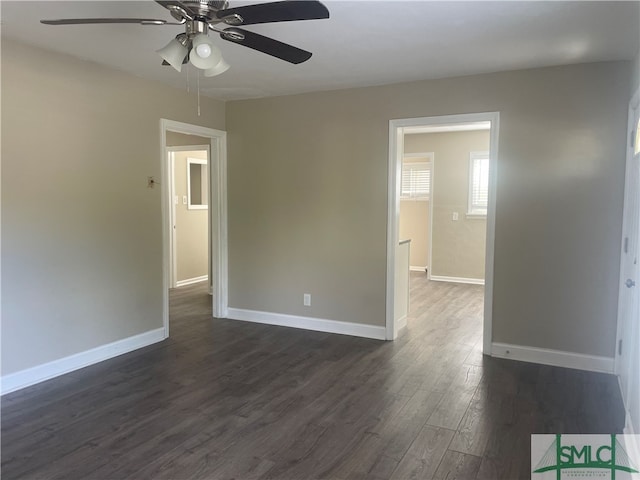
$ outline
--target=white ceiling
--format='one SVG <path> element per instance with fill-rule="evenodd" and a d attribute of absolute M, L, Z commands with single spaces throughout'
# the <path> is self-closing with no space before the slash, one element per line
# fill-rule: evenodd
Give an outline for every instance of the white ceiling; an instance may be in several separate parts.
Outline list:
<path fill-rule="evenodd" d="M 220 76 L 200 79 L 202 94 L 221 99 L 249 98 L 393 83 L 554 65 L 634 58 L 640 43 L 640 2 L 556 2 L 415 1 L 325 0 L 331 19 L 257 25 L 246 28 L 313 52 L 313 57 L 304 64 L 294 65 L 220 39 L 212 33 L 231 69 Z M 154 52 L 183 30 L 182 26 L 105 25 L 81 26 L 47 26 L 39 23 L 40 19 L 91 17 L 140 17 L 173 20 L 167 10 L 152 1 L 63 1 L 1 1 L 2 36 L 97 62 L 145 78 L 184 89 L 187 81 L 185 68 L 181 74 L 169 67 L 162 67 L 160 57 Z M 230 0 L 231 7 L 264 2 Z M 195 69 L 189 73 L 194 84 Z"/>

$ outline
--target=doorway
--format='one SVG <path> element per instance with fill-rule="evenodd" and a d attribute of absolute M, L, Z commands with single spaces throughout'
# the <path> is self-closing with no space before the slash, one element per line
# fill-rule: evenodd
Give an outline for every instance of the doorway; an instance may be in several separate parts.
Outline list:
<path fill-rule="evenodd" d="M 429 125 L 404 128 L 404 145 L 400 199 L 399 235 L 401 240 L 411 239 L 410 258 L 410 270 L 427 274 L 428 280 L 469 284 L 484 285 L 485 249 L 488 182 L 488 166 L 491 122 L 476 122 L 447 125 Z"/>
<path fill-rule="evenodd" d="M 209 278 L 211 266 L 209 255 L 209 186 L 208 166 L 209 160 L 209 145 L 201 144 L 209 139 L 169 132 L 167 136 L 168 166 L 171 206 L 169 210 L 171 231 L 170 242 L 170 287 L 174 288 L 207 281 L 209 294 L 212 294 Z M 201 145 L 192 145 L 176 146 L 177 143 L 191 143 L 194 139 Z"/>
<path fill-rule="evenodd" d="M 170 143 L 176 143 L 170 139 L 184 136 L 185 142 L 191 144 L 205 142 L 208 149 L 208 159 L 207 168 L 193 168 L 194 174 L 193 180 L 199 182 L 192 191 L 194 197 L 185 199 L 199 210 L 207 203 L 208 231 L 208 274 L 213 316 L 219 318 L 226 318 L 228 309 L 227 238 L 226 169 L 226 132 L 165 119 L 160 119 L 162 175 L 161 183 L 162 195 L 163 242 L 163 318 L 165 337 L 169 337 L 169 288 L 174 284 L 176 268 L 173 263 L 172 250 L 175 244 L 173 216 L 173 208 L 175 201 L 175 195 L 171 188 L 170 155 Z M 199 199 L 194 195 L 199 191 Z"/>
<path fill-rule="evenodd" d="M 462 212 L 457 211 L 449 212 L 451 222 L 457 222 L 462 214 L 469 219 L 480 212 L 486 219 L 486 226 L 484 242 L 484 285 L 483 353 L 490 353 L 492 336 L 491 332 L 495 217 L 496 162 L 497 156 L 499 117 L 499 112 L 481 113 L 391 120 L 389 130 L 388 197 L 387 250 L 387 304 L 386 321 L 387 339 L 395 339 L 404 325 L 394 317 L 397 310 L 396 303 L 404 298 L 404 292 L 398 292 L 397 283 L 402 281 L 396 272 L 401 253 L 399 248 L 400 236 L 400 199 L 402 192 L 402 166 L 405 153 L 405 134 L 422 130 L 426 133 L 453 131 L 457 128 L 462 130 L 483 125 L 489 125 L 489 145 L 487 151 L 484 150 L 487 182 L 486 195 L 483 212 L 478 211 L 479 204 L 473 202 L 471 198 Z M 449 274 L 440 276 L 439 280 L 450 281 L 466 280 L 470 283 L 481 283 L 475 274 L 462 277 Z M 430 245 L 428 265 L 432 278 L 434 262 L 433 251 Z M 473 175 L 469 175 L 469 192 L 473 189 Z M 438 159 L 436 154 L 432 158 L 432 166 L 437 165 Z M 470 155 L 468 160 L 470 167 L 474 162 L 474 155 Z M 438 187 L 431 184 L 432 189 L 429 194 L 433 195 Z M 435 216 L 431 207 L 430 218 Z M 436 175 L 429 179 L 432 183 Z M 473 153 L 482 153 L 482 149 Z"/>
<path fill-rule="evenodd" d="M 617 337 L 615 371 L 619 378 L 622 396 L 626 411 L 625 434 L 640 433 L 640 371 L 637 367 L 640 363 L 640 298 L 638 282 L 640 282 L 640 266 L 637 261 L 640 253 L 640 91 L 639 89 L 631 100 L 629 107 L 629 131 L 626 168 L 620 272 Z"/>

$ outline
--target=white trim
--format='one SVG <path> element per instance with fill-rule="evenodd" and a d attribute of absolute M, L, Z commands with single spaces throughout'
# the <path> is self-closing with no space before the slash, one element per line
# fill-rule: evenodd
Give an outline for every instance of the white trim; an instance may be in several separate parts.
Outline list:
<path fill-rule="evenodd" d="M 434 281 L 445 282 L 460 283 L 464 284 L 485 285 L 485 280 L 480 278 L 453 277 L 449 276 L 441 276 L 431 275 L 430 280 Z"/>
<path fill-rule="evenodd" d="M 490 113 L 491 121 L 490 137 L 489 182 L 486 234 L 485 263 L 484 317 L 483 328 L 483 352 L 490 354 L 492 346 L 493 286 L 495 245 L 496 199 L 498 164 L 498 156 L 500 117 L 499 112 Z"/>
<path fill-rule="evenodd" d="M 553 366 L 598 372 L 609 373 L 614 373 L 614 358 L 581 354 L 577 353 L 555 350 L 533 347 L 500 343 L 492 343 L 491 356 L 495 357 Z"/>
<path fill-rule="evenodd" d="M 176 205 L 177 201 L 175 179 L 175 152 L 168 148 L 168 172 L 169 178 L 168 182 L 169 194 L 169 206 L 168 210 L 169 216 L 168 222 L 170 231 L 169 236 L 170 262 L 169 266 L 170 270 L 170 286 L 175 289 L 177 281 L 177 243 L 176 220 L 177 216 Z"/>
<path fill-rule="evenodd" d="M 390 120 L 389 125 L 388 179 L 387 224 L 387 253 L 386 258 L 387 262 L 386 275 L 386 302 L 385 323 L 387 340 L 392 340 L 397 336 L 394 330 L 395 302 L 395 281 L 396 247 L 399 241 L 399 226 L 402 159 L 404 152 L 404 137 L 401 120 Z"/>
<path fill-rule="evenodd" d="M 198 283 L 205 281 L 207 281 L 209 277 L 208 275 L 204 275 L 202 276 L 196 277 L 188 279 L 182 280 L 176 282 L 176 287 L 180 287 L 193 284 Z"/>
<path fill-rule="evenodd" d="M 228 308 L 228 318 L 230 319 L 272 325 L 289 327 L 324 332 L 354 336 L 382 340 L 386 340 L 386 331 L 385 327 L 324 319 L 250 310 L 233 308 Z"/>
<path fill-rule="evenodd" d="M 405 130 L 405 134 L 414 134 L 437 133 L 442 133 L 466 131 L 473 131 L 490 130 L 490 122 L 478 122 L 476 123 L 471 123 L 447 125 L 410 127 Z"/>
<path fill-rule="evenodd" d="M 226 132 L 205 127 L 160 118 L 160 142 L 162 177 L 161 186 L 163 190 L 162 199 L 163 245 L 163 320 L 165 337 L 169 337 L 169 315 L 170 261 L 170 233 L 171 229 L 168 211 L 171 201 L 169 194 L 168 181 L 169 174 L 168 170 L 166 136 L 167 131 L 210 138 L 209 163 L 210 186 L 209 191 L 211 208 L 209 208 L 209 270 L 210 288 L 212 293 L 213 317 L 223 318 L 227 316 L 228 300 L 228 249 L 227 226 L 227 183 L 226 179 L 227 161 Z"/>
<path fill-rule="evenodd" d="M 165 339 L 163 327 L 136 335 L 69 356 L 4 376 L 0 380 L 0 394 L 3 395 L 91 365 L 161 341 Z"/>
<path fill-rule="evenodd" d="M 425 273 L 423 272 L 429 268 L 427 266 L 421 267 L 423 266 L 410 266 L 410 271 L 421 272 Z"/>
<path fill-rule="evenodd" d="M 399 197 L 401 160 L 404 153 L 404 129 L 413 127 L 486 121 L 491 122 L 490 135 L 489 193 L 486 235 L 485 274 L 483 337 L 483 352 L 487 354 L 491 352 L 493 300 L 493 271 L 495 240 L 495 208 L 499 126 L 499 112 L 480 113 L 389 120 L 388 183 L 387 214 L 386 324 L 387 339 L 391 340 L 397 336 L 397 331 L 394 327 L 394 309 L 396 246 L 398 242 L 398 222 L 400 201 Z M 432 174 L 432 183 L 435 176 L 435 162 Z M 433 183 L 430 194 L 434 195 Z M 430 252 L 429 264 L 432 265 Z"/>
<path fill-rule="evenodd" d="M 427 225 L 428 233 L 428 248 L 427 257 L 428 265 L 431 266 L 433 265 L 433 236 L 434 214 L 434 201 L 431 201 L 429 205 L 429 213 Z M 431 158 L 432 167 L 430 179 L 431 184 L 430 187 L 430 191 L 431 199 L 435 200 L 434 191 L 436 187 L 435 182 L 435 154 Z M 428 281 L 431 279 L 432 269 L 430 268 L 426 270 L 427 276 Z"/>

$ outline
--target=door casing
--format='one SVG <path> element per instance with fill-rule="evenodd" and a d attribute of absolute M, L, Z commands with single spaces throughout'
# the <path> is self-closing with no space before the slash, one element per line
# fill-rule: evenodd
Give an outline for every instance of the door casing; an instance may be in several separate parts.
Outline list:
<path fill-rule="evenodd" d="M 226 132 L 205 127 L 161 118 L 160 123 L 161 180 L 162 198 L 163 250 L 163 321 L 165 338 L 169 337 L 169 289 L 171 284 L 170 273 L 171 256 L 170 251 L 171 226 L 169 213 L 172 206 L 172 199 L 169 184 L 168 149 L 166 145 L 166 131 L 202 137 L 210 138 L 209 153 L 209 235 L 209 264 L 213 317 L 226 318 L 228 313 L 228 251 L 227 228 L 227 155 Z"/>
<path fill-rule="evenodd" d="M 389 120 L 388 188 L 387 237 L 386 309 L 386 340 L 394 340 L 399 332 L 399 326 L 394 323 L 395 299 L 395 278 L 396 252 L 399 239 L 400 189 L 402 160 L 404 152 L 404 128 L 409 127 L 481 122 L 491 121 L 490 140 L 489 181 L 485 263 L 484 313 L 483 330 L 483 353 L 490 355 L 492 340 L 492 314 L 495 226 L 496 182 L 498 150 L 499 120 L 499 112 L 487 112 L 464 114 Z"/>
<path fill-rule="evenodd" d="M 638 258 L 640 251 L 640 164 L 640 154 L 634 155 L 631 137 L 627 137 L 627 153 L 625 177 L 625 186 L 621 248 L 616 350 L 615 359 L 615 372 L 618 376 L 626 413 L 626 432 L 639 434 L 639 431 L 632 432 L 634 422 L 637 429 L 640 424 L 640 411 L 632 411 L 632 397 L 640 392 L 640 371 L 637 364 L 640 360 L 640 284 Z M 640 88 L 629 103 L 628 124 L 627 134 L 634 136 L 640 116 Z M 629 288 L 626 284 L 627 280 L 635 281 L 636 285 Z"/>

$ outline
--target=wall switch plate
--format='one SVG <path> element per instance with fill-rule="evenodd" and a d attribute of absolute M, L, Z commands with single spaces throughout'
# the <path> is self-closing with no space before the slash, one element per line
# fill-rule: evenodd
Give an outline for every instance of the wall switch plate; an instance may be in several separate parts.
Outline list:
<path fill-rule="evenodd" d="M 187 204 L 187 197 L 185 194 L 182 198 L 182 202 L 184 206 L 185 205 Z"/>
<path fill-rule="evenodd" d="M 306 306 L 310 306 L 311 304 L 311 294 L 306 294 L 306 292 L 303 296 L 303 305 Z"/>
<path fill-rule="evenodd" d="M 458 219 L 458 212 L 453 212 L 452 216 L 452 220 L 455 221 L 459 220 Z"/>

